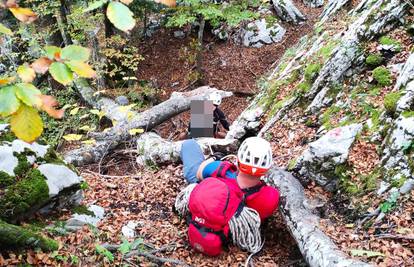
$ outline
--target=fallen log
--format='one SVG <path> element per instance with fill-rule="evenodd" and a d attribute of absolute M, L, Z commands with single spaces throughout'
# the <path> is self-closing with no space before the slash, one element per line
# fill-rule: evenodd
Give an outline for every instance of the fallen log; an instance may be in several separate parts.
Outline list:
<path fill-rule="evenodd" d="M 0 220 L 0 252 L 2 248 L 3 249 L 18 248 L 18 249 L 25 248 L 40 248 L 44 251 L 52 251 L 58 249 L 58 245 L 56 241 L 46 238 L 27 229 L 22 228 L 22 227 L 10 224 Z"/>
<path fill-rule="evenodd" d="M 137 163 L 141 165 L 150 164 L 160 165 L 180 162 L 180 152 L 183 141 L 178 141 L 174 142 L 166 140 L 154 133 L 150 132 L 151 133 L 145 133 L 140 136 L 137 141 L 137 151 L 138 155 L 137 159 Z M 197 138 L 196 140 L 203 149 L 205 154 L 210 154 L 209 147 L 215 152 L 222 152 L 226 154 L 235 154 L 238 147 L 238 140 L 234 139 L 226 139 L 204 138 Z"/>
<path fill-rule="evenodd" d="M 196 100 L 206 100 L 211 93 L 217 91 L 224 97 L 228 97 L 232 95 L 232 93 L 223 91 L 207 86 L 203 86 L 192 91 L 184 93 L 180 93 L 174 92 L 169 99 L 129 119 L 120 121 L 108 131 L 92 135 L 96 138 L 96 142 L 94 145 L 83 147 L 69 151 L 64 154 L 64 158 L 68 162 L 78 166 L 98 161 L 107 153 L 116 147 L 121 142 L 129 139 L 131 136 L 129 132 L 132 129 L 140 128 L 148 131 L 165 121 L 189 109 L 191 101 Z"/>
<path fill-rule="evenodd" d="M 295 239 L 301 252 L 308 264 L 312 267 L 353 266 L 371 266 L 369 264 L 356 260 L 350 258 L 339 249 L 331 240 L 319 227 L 319 222 L 320 218 L 304 205 L 306 199 L 303 188 L 299 181 L 289 173 L 276 168 L 272 168 L 266 177 L 266 181 L 271 185 L 279 188 L 281 195 L 281 199 L 280 210 L 287 224 L 292 235 Z"/>

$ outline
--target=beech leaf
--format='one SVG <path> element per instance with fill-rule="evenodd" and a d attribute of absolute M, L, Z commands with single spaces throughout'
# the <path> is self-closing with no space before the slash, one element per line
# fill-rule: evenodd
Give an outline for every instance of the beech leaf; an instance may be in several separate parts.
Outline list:
<path fill-rule="evenodd" d="M 27 142 L 32 142 L 38 138 L 42 134 L 43 130 L 43 123 L 41 118 L 36 109 L 32 107 L 22 104 L 16 113 L 11 116 L 10 124 L 12 132 L 20 139 Z"/>
<path fill-rule="evenodd" d="M 32 63 L 32 65 L 31 65 L 35 72 L 42 74 L 45 74 L 48 70 L 53 61 L 46 57 L 41 57 Z"/>
<path fill-rule="evenodd" d="M 68 135 L 64 135 L 63 138 L 67 141 L 79 141 L 82 137 L 84 135 L 74 134 L 66 134 Z"/>
<path fill-rule="evenodd" d="M 101 7 L 106 3 L 109 1 L 107 0 L 98 0 L 100 1 L 96 1 L 89 5 L 83 12 L 84 13 L 92 11 Z"/>
<path fill-rule="evenodd" d="M 15 85 L 16 89 L 16 96 L 24 103 L 29 106 L 31 106 L 40 107 L 42 103 L 41 99 L 39 98 L 41 94 L 40 90 L 39 90 L 33 85 L 29 83 L 20 83 Z"/>
<path fill-rule="evenodd" d="M 1 22 L 0 24 L 0 33 L 2 33 L 8 35 L 13 35 L 13 32 L 3 24 Z"/>
<path fill-rule="evenodd" d="M 92 78 L 96 76 L 96 72 L 86 63 L 79 61 L 68 61 L 64 63 L 74 72 L 80 77 L 87 78 Z"/>
<path fill-rule="evenodd" d="M 42 102 L 41 109 L 46 112 L 52 117 L 58 119 L 62 118 L 64 115 L 64 109 L 55 109 L 56 106 L 58 106 L 58 102 L 56 100 L 53 96 L 45 95 L 41 95 L 40 98 Z"/>
<path fill-rule="evenodd" d="M 36 20 L 37 18 L 37 16 L 31 9 L 27 8 L 15 7 L 11 7 L 13 8 L 9 8 L 9 9 L 13 14 L 16 18 L 22 22 L 26 23 L 30 23 Z"/>
<path fill-rule="evenodd" d="M 61 57 L 61 53 L 62 49 L 60 47 L 52 46 L 46 46 L 44 47 L 46 54 L 46 56 L 50 59 L 52 60 L 55 59 L 59 60 Z"/>
<path fill-rule="evenodd" d="M 59 62 L 55 62 L 50 65 L 49 71 L 53 78 L 60 83 L 64 85 L 66 85 L 72 82 L 73 80 L 73 74 L 72 72 L 66 64 Z"/>
<path fill-rule="evenodd" d="M 27 65 L 22 65 L 18 67 L 17 72 L 18 75 L 23 82 L 27 82 L 27 83 L 31 82 L 35 79 L 36 75 L 35 71 L 30 67 Z"/>
<path fill-rule="evenodd" d="M 83 62 L 88 60 L 90 55 L 90 50 L 81 46 L 74 45 L 70 45 L 62 49 L 61 54 L 61 58 L 65 60 L 83 61 L 81 62 Z"/>
<path fill-rule="evenodd" d="M 13 84 L 13 86 L 8 86 L 0 88 L 0 116 L 8 116 L 16 112 L 20 106 L 20 102 L 16 96 L 15 91 L 16 93 L 16 88 Z"/>
<path fill-rule="evenodd" d="M 127 33 L 134 28 L 136 22 L 134 18 L 133 19 L 133 14 L 129 9 L 128 7 L 123 4 L 119 2 L 110 2 L 107 8 L 107 16 L 110 21 L 114 24 L 114 26 L 122 31 L 127 32 Z"/>

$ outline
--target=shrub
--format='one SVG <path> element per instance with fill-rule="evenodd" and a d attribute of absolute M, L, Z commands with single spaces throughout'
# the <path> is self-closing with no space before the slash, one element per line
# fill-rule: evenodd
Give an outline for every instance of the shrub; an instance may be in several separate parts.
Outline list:
<path fill-rule="evenodd" d="M 388 93 L 384 98 L 384 106 L 387 112 L 389 113 L 393 113 L 395 112 L 397 103 L 401 96 L 401 93 L 399 92 L 390 92 L 392 93 Z"/>
<path fill-rule="evenodd" d="M 380 66 L 384 59 L 381 54 L 377 53 L 375 54 L 370 54 L 366 59 L 366 64 L 369 66 L 375 67 Z"/>
<path fill-rule="evenodd" d="M 373 77 L 378 84 L 382 86 L 386 86 L 391 85 L 392 81 L 391 79 L 391 75 L 390 71 L 386 68 L 382 66 L 374 69 L 372 75 L 373 73 Z"/>

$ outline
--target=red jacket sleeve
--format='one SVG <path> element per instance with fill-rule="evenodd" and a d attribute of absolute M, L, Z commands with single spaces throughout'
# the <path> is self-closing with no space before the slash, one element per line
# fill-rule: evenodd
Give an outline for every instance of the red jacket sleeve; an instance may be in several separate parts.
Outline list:
<path fill-rule="evenodd" d="M 262 221 L 266 218 L 270 217 L 273 213 L 278 207 L 280 194 L 278 190 L 270 186 L 264 185 L 258 192 L 251 195 L 246 198 L 246 205 L 251 208 L 255 209 L 259 214 Z"/>

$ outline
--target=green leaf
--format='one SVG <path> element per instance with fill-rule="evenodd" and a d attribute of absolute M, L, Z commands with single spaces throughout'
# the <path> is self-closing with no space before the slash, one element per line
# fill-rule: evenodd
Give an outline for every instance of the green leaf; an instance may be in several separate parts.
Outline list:
<path fill-rule="evenodd" d="M 121 254 L 125 255 L 127 253 L 131 250 L 132 244 L 130 243 L 126 240 L 124 240 L 120 247 L 118 249 L 119 252 L 120 250 Z"/>
<path fill-rule="evenodd" d="M 52 63 L 49 69 L 49 71 L 53 78 L 60 83 L 64 85 L 66 85 L 72 82 L 73 78 L 73 74 L 71 70 L 63 63 L 59 62 L 56 62 Z"/>
<path fill-rule="evenodd" d="M 0 24 L 0 33 L 2 33 L 8 35 L 13 35 L 13 32 L 3 24 L 1 22 Z"/>
<path fill-rule="evenodd" d="M 109 20 L 113 23 L 115 27 L 125 32 L 129 32 L 135 25 L 135 19 L 133 18 L 133 14 L 129 9 L 128 7 L 123 4 L 119 2 L 110 2 L 107 8 L 107 16 Z"/>
<path fill-rule="evenodd" d="M 50 59 L 60 58 L 61 50 L 61 48 L 54 46 L 46 46 L 44 47 L 46 54 L 46 56 Z"/>
<path fill-rule="evenodd" d="M 17 98 L 15 93 L 16 91 L 16 87 L 14 86 L 8 86 L 0 88 L 0 116 L 5 116 L 3 117 L 10 115 L 18 110 L 20 106 L 20 102 Z"/>
<path fill-rule="evenodd" d="M 88 60 L 90 55 L 90 50 L 81 46 L 74 45 L 70 45 L 62 49 L 61 54 L 61 58 L 67 60 L 71 60 L 80 61 L 84 62 Z"/>
<path fill-rule="evenodd" d="M 132 242 L 131 249 L 136 249 L 140 246 L 144 244 L 144 240 L 142 238 L 138 238 L 140 239 L 136 239 L 133 243 Z"/>
<path fill-rule="evenodd" d="M 386 256 L 382 253 L 373 251 L 361 250 L 352 250 L 350 251 L 352 256 L 365 256 L 369 258 L 369 257 Z"/>
<path fill-rule="evenodd" d="M 112 253 L 102 246 L 100 245 L 96 245 L 96 251 L 99 255 L 103 255 L 104 256 L 111 262 L 115 261 L 114 260 L 114 257 Z"/>
<path fill-rule="evenodd" d="M 108 0 L 98 0 L 100 1 L 96 1 L 89 5 L 83 12 L 84 13 L 89 12 L 96 9 L 102 7 L 106 2 L 107 4 Z"/>
<path fill-rule="evenodd" d="M 20 83 L 15 85 L 16 87 L 16 94 L 19 99 L 24 103 L 29 106 L 32 106 L 39 107 L 42 105 L 42 101 L 40 97 L 41 93 L 41 91 L 39 90 L 33 85 L 29 83 Z"/>
<path fill-rule="evenodd" d="M 12 115 L 10 122 L 12 132 L 20 139 L 27 142 L 32 142 L 38 138 L 42 134 L 43 130 L 43 123 L 41 118 L 37 110 L 32 107 L 22 104 L 16 113 Z"/>

